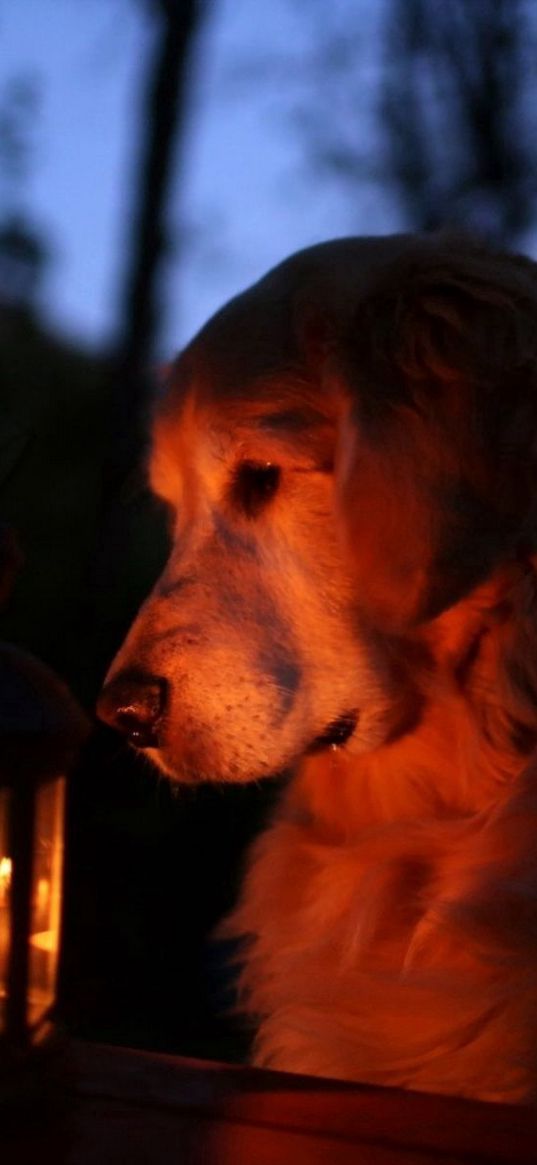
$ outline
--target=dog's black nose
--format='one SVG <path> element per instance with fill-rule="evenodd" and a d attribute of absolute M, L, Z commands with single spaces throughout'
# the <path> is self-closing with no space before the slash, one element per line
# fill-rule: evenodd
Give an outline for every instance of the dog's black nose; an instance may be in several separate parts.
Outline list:
<path fill-rule="evenodd" d="M 98 700 L 97 711 L 100 718 L 127 737 L 130 743 L 139 748 L 159 748 L 159 726 L 166 707 L 168 686 L 167 681 L 159 677 L 132 671 L 121 672 L 104 687 Z"/>

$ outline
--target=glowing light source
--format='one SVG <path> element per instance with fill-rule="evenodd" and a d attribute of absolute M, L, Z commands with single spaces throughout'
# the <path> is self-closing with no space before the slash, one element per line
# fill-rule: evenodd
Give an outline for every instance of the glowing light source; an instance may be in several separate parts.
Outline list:
<path fill-rule="evenodd" d="M 26 1028 L 29 1033 L 36 1033 L 47 1017 L 55 996 L 60 937 L 63 855 L 63 821 L 65 794 L 65 777 L 59 776 L 39 784 L 32 792 L 33 811 L 28 836 L 33 842 L 31 854 L 19 853 L 12 858 L 4 852 L 0 859 L 0 1032 L 5 1034 L 15 1021 L 11 1013 L 14 994 L 19 1034 Z M 17 791 L 15 787 L 10 790 L 3 789 L 0 801 L 0 837 L 5 843 L 10 833 L 15 851 L 17 831 L 10 820 L 15 810 Z M 27 935 L 21 938 L 19 930 L 23 916 L 27 918 Z M 25 983 L 25 1000 L 19 999 L 21 983 Z M 21 904 L 26 887 L 27 905 Z M 24 801 L 30 792 L 25 782 Z"/>
<path fill-rule="evenodd" d="M 12 876 L 12 861 L 9 857 L 3 856 L 0 860 L 0 907 L 6 903 Z"/>
<path fill-rule="evenodd" d="M 50 1027 L 55 999 L 60 945 L 64 843 L 65 775 L 88 729 L 85 719 L 63 684 L 41 663 L 5 644 L 0 644 L 0 1054 L 14 1050 L 16 1064 L 21 1050 L 41 1040 Z"/>

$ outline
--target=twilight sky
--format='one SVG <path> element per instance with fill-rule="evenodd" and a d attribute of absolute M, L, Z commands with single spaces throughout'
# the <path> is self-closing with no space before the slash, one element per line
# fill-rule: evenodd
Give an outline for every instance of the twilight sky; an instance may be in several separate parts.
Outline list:
<path fill-rule="evenodd" d="M 176 173 L 171 211 L 175 237 L 183 236 L 182 249 L 169 259 L 166 314 L 163 320 L 160 355 L 168 357 L 224 301 L 292 251 L 322 239 L 355 232 L 376 233 L 400 227 L 394 207 L 367 183 L 354 194 L 313 166 L 293 113 L 297 100 L 306 105 L 314 94 L 310 64 L 318 48 L 323 9 L 342 22 L 355 0 L 287 0 L 214 0 L 214 13 L 203 31 L 197 56 L 188 139 Z M 127 228 L 144 65 L 151 45 L 151 25 L 143 0 L 0 0 L 0 93 L 13 76 L 35 76 L 40 86 L 41 106 L 32 135 L 34 155 L 22 202 L 52 244 L 54 259 L 47 283 L 45 310 L 50 324 L 86 344 L 99 344 L 114 335 L 116 300 L 122 273 L 121 262 Z M 376 35 L 382 4 L 359 0 L 364 9 L 362 33 L 366 47 L 365 79 L 374 75 Z M 366 144 L 373 132 L 363 111 L 361 134 Z"/>

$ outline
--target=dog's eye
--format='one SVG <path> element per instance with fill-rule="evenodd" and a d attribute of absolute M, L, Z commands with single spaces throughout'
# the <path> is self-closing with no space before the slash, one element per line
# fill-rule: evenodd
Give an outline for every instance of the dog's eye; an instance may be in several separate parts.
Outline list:
<path fill-rule="evenodd" d="M 263 508 L 271 501 L 278 489 L 281 471 L 279 467 L 270 462 L 243 461 L 239 466 L 234 477 L 233 488 L 233 499 L 248 517 L 256 517 Z"/>

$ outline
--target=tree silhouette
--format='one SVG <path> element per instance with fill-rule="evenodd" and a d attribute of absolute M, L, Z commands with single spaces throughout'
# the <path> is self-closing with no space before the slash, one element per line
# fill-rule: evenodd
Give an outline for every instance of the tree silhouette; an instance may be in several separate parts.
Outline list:
<path fill-rule="evenodd" d="M 405 229 L 426 230 L 443 225 L 461 226 L 507 244 L 520 244 L 534 221 L 537 188 L 535 74 L 537 10 L 534 0 L 389 0 L 377 7 L 345 0 L 328 7 L 323 0 L 307 0 L 310 46 L 309 58 L 300 64 L 301 92 L 294 100 L 296 120 L 317 174 L 329 173 L 352 199 L 356 229 L 365 230 L 364 208 L 373 193 Z M 294 0 L 306 10 L 306 0 Z"/>
<path fill-rule="evenodd" d="M 385 78 L 381 109 L 386 133 L 386 175 L 393 183 L 406 219 L 413 227 L 429 229 L 444 224 L 464 225 L 506 243 L 518 240 L 532 221 L 537 180 L 533 143 L 535 125 L 532 106 L 535 18 L 528 0 L 406 0 L 391 0 L 386 29 Z"/>
<path fill-rule="evenodd" d="M 49 260 L 49 252 L 43 236 L 24 208 L 25 187 L 32 167 L 33 143 L 32 139 L 39 110 L 40 97 L 37 79 L 32 75 L 22 73 L 11 77 L 4 84 L 0 93 L 0 306 L 33 310 L 41 279 Z"/>
<path fill-rule="evenodd" d="M 120 333 L 116 357 L 116 400 L 117 414 L 112 445 L 115 477 L 129 467 L 133 447 L 137 441 L 146 403 L 148 367 L 153 356 L 160 309 L 160 282 L 164 257 L 169 247 L 169 233 L 167 221 L 168 199 L 173 166 L 181 145 L 187 114 L 189 81 L 195 36 L 211 0 L 149 0 L 149 6 L 155 17 L 157 32 L 153 55 L 147 71 L 145 96 L 142 104 L 141 135 L 138 172 L 135 182 L 135 199 L 132 211 L 131 241 L 120 308 Z"/>

